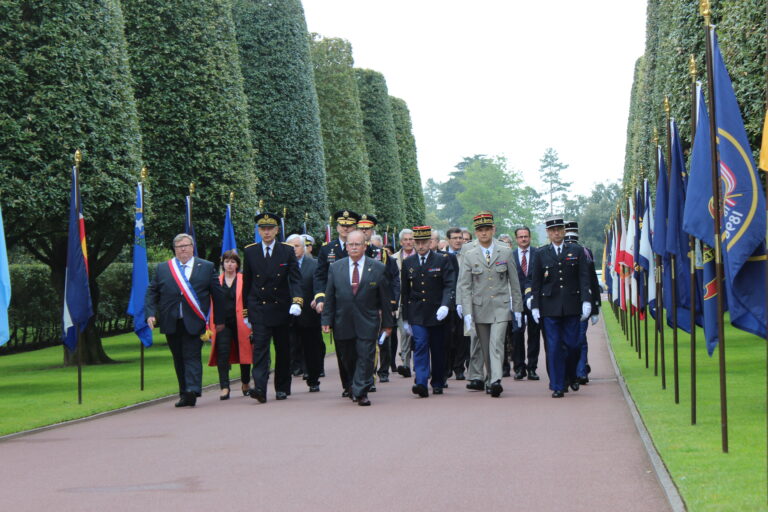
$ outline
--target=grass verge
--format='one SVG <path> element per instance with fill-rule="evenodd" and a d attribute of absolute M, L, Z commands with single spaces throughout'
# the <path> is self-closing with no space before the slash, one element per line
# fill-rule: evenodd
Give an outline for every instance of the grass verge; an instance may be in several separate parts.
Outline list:
<path fill-rule="evenodd" d="M 697 425 L 691 425 L 691 394 L 690 335 L 678 329 L 679 375 L 680 404 L 674 402 L 673 341 L 671 328 L 665 330 L 666 373 L 667 377 L 666 390 L 661 387 L 661 363 L 659 358 L 659 375 L 654 377 L 654 320 L 649 318 L 649 368 L 645 368 L 645 354 L 641 361 L 623 333 L 620 325 L 605 302 L 606 324 L 612 348 L 628 388 L 658 451 L 690 511 L 768 510 L 766 472 L 766 349 L 764 340 L 726 324 L 725 334 L 729 440 L 729 453 L 722 453 L 719 381 L 719 360 L 717 350 L 711 359 L 707 354 L 702 329 L 697 330 L 696 364 L 697 376 Z M 640 343 L 644 351 L 644 333 Z"/>

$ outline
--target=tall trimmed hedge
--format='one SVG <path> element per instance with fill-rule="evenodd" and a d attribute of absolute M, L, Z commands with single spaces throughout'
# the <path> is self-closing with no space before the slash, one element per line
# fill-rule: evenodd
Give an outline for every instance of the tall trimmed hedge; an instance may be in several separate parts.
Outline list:
<path fill-rule="evenodd" d="M 144 158 L 150 170 L 146 201 L 151 214 L 147 219 L 147 236 L 154 243 L 170 247 L 173 236 L 181 231 L 184 225 L 184 201 L 190 182 L 195 182 L 196 189 L 193 199 L 193 221 L 200 257 L 215 257 L 219 254 L 225 208 L 231 191 L 236 193 L 233 209 L 233 221 L 238 238 L 244 240 L 253 233 L 253 215 L 256 205 L 256 176 L 248 124 L 248 114 L 229 0 L 189 0 L 169 3 L 162 0 L 122 0 L 126 18 L 126 27 L 144 144 Z"/>
<path fill-rule="evenodd" d="M 259 194 L 265 201 L 265 207 L 278 213 L 287 208 L 286 228 L 289 232 L 300 230 L 305 214 L 309 214 L 308 228 L 313 232 L 320 232 L 328 216 L 325 169 L 320 124 L 320 117 L 309 46 L 309 39 L 303 9 L 299 0 L 234 0 L 233 10 L 246 93 L 248 97 L 250 129 L 256 156 L 256 163 L 260 179 Z"/>
<path fill-rule="evenodd" d="M 409 110 L 404 100 L 390 96 L 390 100 L 395 128 L 402 179 L 405 208 L 406 226 L 422 225 L 425 220 L 425 205 L 420 174 L 418 170 L 416 144 L 412 129 L 412 124 Z"/>
<path fill-rule="evenodd" d="M 316 87 L 319 104 L 325 159 L 326 179 L 329 210 L 350 209 L 360 212 L 373 212 L 368 162 L 358 88 L 353 69 L 352 47 L 348 41 L 337 38 L 321 38 L 316 35 L 311 43 L 311 49 Z"/>
<path fill-rule="evenodd" d="M 364 69 L 355 69 L 363 115 L 366 144 L 369 160 L 369 169 L 372 191 L 372 200 L 380 224 L 401 228 L 406 220 L 402 178 L 394 122 L 385 78 L 380 72 Z"/>

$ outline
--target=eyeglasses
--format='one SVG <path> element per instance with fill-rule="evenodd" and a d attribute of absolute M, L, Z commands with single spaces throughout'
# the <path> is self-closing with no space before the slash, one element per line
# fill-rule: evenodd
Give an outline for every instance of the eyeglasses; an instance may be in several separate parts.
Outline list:
<path fill-rule="evenodd" d="M 177 249 L 188 248 L 193 246 L 193 244 L 184 244 L 182 245 L 176 245 L 175 248 Z"/>
<path fill-rule="evenodd" d="M 349 247 L 357 247 L 362 246 L 365 244 L 358 242 L 347 242 L 347 244 L 345 244 Z"/>

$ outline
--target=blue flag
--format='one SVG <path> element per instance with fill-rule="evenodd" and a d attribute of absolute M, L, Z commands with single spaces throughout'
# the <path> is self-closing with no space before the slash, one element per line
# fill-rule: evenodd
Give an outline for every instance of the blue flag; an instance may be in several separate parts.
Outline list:
<path fill-rule="evenodd" d="M 721 224 L 722 253 L 725 270 L 725 282 L 731 321 L 734 326 L 762 337 L 766 336 L 765 289 L 765 258 L 766 212 L 764 196 L 732 85 L 718 46 L 715 32 L 713 27 L 710 31 L 713 50 L 713 67 L 718 148 L 720 160 L 720 180 L 723 204 L 723 216 Z"/>
<path fill-rule="evenodd" d="M 197 257 L 198 256 L 196 240 L 194 229 L 192 221 L 192 215 L 191 196 L 185 196 L 185 211 L 184 232 L 192 237 L 193 243 L 194 256 Z"/>
<path fill-rule="evenodd" d="M 637 307 L 640 312 L 641 318 L 644 318 L 642 311 L 646 308 L 646 278 L 647 274 L 644 267 L 640 263 L 640 250 L 641 234 L 643 223 L 644 212 L 643 197 L 639 189 L 635 189 L 635 225 L 633 246 L 634 277 L 637 289 Z"/>
<path fill-rule="evenodd" d="M 64 304 L 63 309 L 64 343 L 70 351 L 74 351 L 77 346 L 78 338 L 78 331 L 83 331 L 93 314 L 92 304 L 88 280 L 88 267 L 84 219 L 80 199 L 77 171 L 73 166 L 68 232 L 67 261 L 65 275 Z"/>
<path fill-rule="evenodd" d="M 231 220 L 231 205 L 227 204 L 224 224 L 223 233 L 223 238 L 221 252 L 222 256 L 227 251 L 232 250 L 237 253 L 235 234 Z"/>
<path fill-rule="evenodd" d="M 653 252 L 663 257 L 666 252 L 666 235 L 668 195 L 667 190 L 667 174 L 665 161 L 660 145 L 657 149 L 659 164 L 658 176 L 656 190 L 656 209 L 654 219 L 654 231 L 652 239 L 652 246 Z"/>
<path fill-rule="evenodd" d="M 254 243 L 261 243 L 262 240 L 260 235 L 258 231 L 258 225 L 255 225 L 254 232 Z M 255 215 L 257 216 L 261 213 L 259 209 L 257 209 Z"/>
<path fill-rule="evenodd" d="M 280 228 L 279 239 L 281 242 L 285 242 L 286 238 L 285 229 L 285 224 L 284 217 L 280 217 Z"/>
<path fill-rule="evenodd" d="M 10 334 L 8 314 L 11 298 L 11 286 L 8 261 L 4 231 L 4 227 L 1 209 L 0 211 L 0 346 L 4 345 L 10 338 Z"/>
<path fill-rule="evenodd" d="M 138 183 L 135 207 L 135 219 L 134 236 L 132 280 L 130 300 L 128 305 L 127 314 L 133 316 L 134 331 L 142 343 L 146 347 L 152 346 L 153 340 L 152 331 L 147 324 L 145 312 L 145 296 L 149 281 L 149 277 L 145 235 L 145 226 L 143 220 L 143 186 Z"/>

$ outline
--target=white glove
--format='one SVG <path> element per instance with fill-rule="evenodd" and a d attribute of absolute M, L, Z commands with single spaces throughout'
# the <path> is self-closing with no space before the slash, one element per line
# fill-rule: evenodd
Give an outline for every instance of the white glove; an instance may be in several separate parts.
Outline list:
<path fill-rule="evenodd" d="M 457 304 L 456 307 L 456 311 L 459 317 L 462 318 L 463 318 L 463 308 L 461 304 Z"/>
<path fill-rule="evenodd" d="M 514 315 L 516 323 L 518 328 L 522 328 L 522 314 L 519 312 L 514 312 Z"/>
<path fill-rule="evenodd" d="M 531 308 L 532 302 L 532 297 L 528 297 L 527 301 L 526 302 L 527 307 L 530 311 Z"/>
<path fill-rule="evenodd" d="M 465 331 L 469 331 L 473 328 L 472 315 L 468 314 L 463 317 L 464 321 Z"/>
<path fill-rule="evenodd" d="M 588 319 L 590 315 L 591 311 L 591 303 L 585 300 L 582 304 L 582 315 L 580 319 L 580 321 L 584 321 Z"/>
<path fill-rule="evenodd" d="M 301 314 L 301 306 L 297 304 L 292 304 L 289 310 L 289 314 L 293 316 L 300 316 Z"/>
<path fill-rule="evenodd" d="M 439 307 L 436 313 L 436 317 L 437 321 L 441 321 L 447 317 L 449 310 L 447 306 L 442 306 L 440 307 Z"/>
<path fill-rule="evenodd" d="M 252 327 L 248 319 L 249 318 L 244 318 L 244 324 L 245 324 L 247 328 L 251 329 Z"/>
<path fill-rule="evenodd" d="M 536 323 L 539 324 L 540 322 L 540 312 L 538 308 L 534 308 L 531 312 L 533 318 Z"/>
<path fill-rule="evenodd" d="M 409 336 L 413 336 L 413 332 L 409 322 L 405 321 L 403 323 L 403 329 L 405 333 Z"/>
<path fill-rule="evenodd" d="M 593 315 L 592 315 L 590 319 L 592 325 L 596 325 L 598 323 L 599 319 L 599 315 L 597 314 Z"/>

